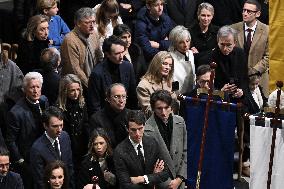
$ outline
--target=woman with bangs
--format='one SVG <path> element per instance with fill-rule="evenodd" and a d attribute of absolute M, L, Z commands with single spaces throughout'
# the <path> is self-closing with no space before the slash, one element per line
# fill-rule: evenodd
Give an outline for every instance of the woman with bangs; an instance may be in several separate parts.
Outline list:
<path fill-rule="evenodd" d="M 116 25 L 121 24 L 123 24 L 121 17 L 119 15 L 119 6 L 116 0 L 105 0 L 101 2 L 103 3 L 97 5 L 93 8 L 96 13 L 96 28 L 100 37 L 101 47 L 105 38 L 107 38 L 112 35 L 113 35 L 113 29 Z"/>
<path fill-rule="evenodd" d="M 165 51 L 161 51 L 155 55 L 150 64 L 146 73 L 141 79 L 141 80 L 136 88 L 139 105 L 145 113 L 147 117 L 150 117 L 152 113 L 151 114 L 150 98 L 151 94 L 158 90 L 166 90 L 170 92 L 172 97 L 172 98 L 176 100 L 176 95 L 172 90 L 172 85 L 174 69 L 174 60 L 169 52 Z"/>

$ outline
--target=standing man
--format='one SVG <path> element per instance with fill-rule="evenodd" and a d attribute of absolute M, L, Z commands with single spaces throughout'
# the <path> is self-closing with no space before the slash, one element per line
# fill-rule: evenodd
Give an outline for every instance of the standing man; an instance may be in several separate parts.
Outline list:
<path fill-rule="evenodd" d="M 232 25 L 232 27 L 238 31 L 237 42 L 237 46 L 243 48 L 246 54 L 248 62 L 248 68 L 250 73 L 259 73 L 263 76 L 261 76 L 260 84 L 263 89 L 264 94 L 267 98 L 269 94 L 269 58 L 268 45 L 269 27 L 258 20 L 261 14 L 261 7 L 260 3 L 256 0 L 247 0 L 244 4 L 242 14 L 243 18 L 243 22 L 240 22 Z"/>
<path fill-rule="evenodd" d="M 128 128 L 129 136 L 116 147 L 114 154 L 114 159 L 116 171 L 116 174 L 118 178 L 121 189 L 153 189 L 154 186 L 167 180 L 169 176 L 168 169 L 163 159 L 162 153 L 159 145 L 154 138 L 144 135 L 145 116 L 142 111 L 130 111 L 128 115 Z"/>
<path fill-rule="evenodd" d="M 164 90 L 160 90 L 155 92 L 151 95 L 150 100 L 151 107 L 154 112 L 150 118 L 146 122 L 145 129 L 145 133 L 151 136 L 156 139 L 163 153 L 164 153 L 165 161 L 167 164 L 171 174 L 171 180 L 162 184 L 165 184 L 163 188 L 170 189 L 182 189 L 185 187 L 183 182 L 187 177 L 187 137 L 186 126 L 183 118 L 179 116 L 172 113 L 172 105 L 173 101 L 171 95 L 168 91 Z"/>
<path fill-rule="evenodd" d="M 24 186 L 20 175 L 9 170 L 10 165 L 9 152 L 4 146 L 0 146 L 0 188 L 3 189 L 24 189 Z"/>
<path fill-rule="evenodd" d="M 105 91 L 111 84 L 116 83 L 122 83 L 125 87 L 129 97 L 126 106 L 132 109 L 136 109 L 137 105 L 136 84 L 135 76 L 134 71 L 132 64 L 127 61 L 123 59 L 126 46 L 125 42 L 119 38 L 115 36 L 111 36 L 104 40 L 103 47 L 103 51 L 105 55 L 105 58 L 103 62 L 95 67 L 92 72 L 89 79 L 88 90 L 88 99 L 87 103 L 88 107 L 89 115 L 91 115 L 95 112 L 105 107 L 106 98 Z"/>
<path fill-rule="evenodd" d="M 68 134 L 64 131 L 62 131 L 63 127 L 63 115 L 62 111 L 58 108 L 53 106 L 51 106 L 43 113 L 42 118 L 43 124 L 46 131 L 42 136 L 35 141 L 31 149 L 30 156 L 31 168 L 32 172 L 32 176 L 34 179 L 34 188 L 44 188 L 44 179 L 43 177 L 45 166 L 49 163 L 55 160 L 60 160 L 64 162 L 68 170 L 70 184 L 69 182 L 69 188 L 74 188 L 73 167 L 71 146 L 71 142 Z"/>
<path fill-rule="evenodd" d="M 127 97 L 127 93 L 125 88 L 123 84 L 119 83 L 113 83 L 106 91 L 106 100 L 107 102 L 104 108 L 98 111 L 92 115 L 89 122 L 90 128 L 91 129 L 90 133 L 92 133 L 94 129 L 99 127 L 104 128 L 110 138 L 111 144 L 113 149 L 128 136 L 127 127 L 126 125 L 128 124 L 127 119 L 127 115 L 129 111 L 129 109 L 125 108 Z"/>
<path fill-rule="evenodd" d="M 48 101 L 46 97 L 41 95 L 41 91 L 43 80 L 42 75 L 37 72 L 30 72 L 25 75 L 23 82 L 23 88 L 25 97 L 18 100 L 17 102 L 8 113 L 7 120 L 7 135 L 6 142 L 10 152 L 12 161 L 15 165 L 15 171 L 22 175 L 25 188 L 30 188 L 32 183 L 31 179 L 29 166 L 30 162 L 29 156 L 31 147 L 33 143 L 37 138 L 41 136 L 44 131 L 41 122 L 41 114 L 48 106 Z"/>
<path fill-rule="evenodd" d="M 77 11 L 76 12 L 74 17 L 75 27 L 71 32 L 66 35 L 61 46 L 61 52 L 63 68 L 62 69 L 62 75 L 73 74 L 77 75 L 80 79 L 84 87 L 87 88 L 88 86 L 88 79 L 91 72 L 93 68 L 98 62 L 102 61 L 103 55 L 100 48 L 99 43 L 100 45 L 98 33 L 95 33 L 94 27 L 95 23 L 95 15 L 94 11 L 90 8 L 82 8 Z"/>

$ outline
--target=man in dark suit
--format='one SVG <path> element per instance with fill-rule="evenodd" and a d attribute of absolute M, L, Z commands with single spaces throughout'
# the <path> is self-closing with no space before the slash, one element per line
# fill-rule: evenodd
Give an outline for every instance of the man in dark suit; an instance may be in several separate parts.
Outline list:
<path fill-rule="evenodd" d="M 174 189 L 178 188 L 182 189 L 185 187 L 183 182 L 187 177 L 187 137 L 186 126 L 183 118 L 179 116 L 172 113 L 172 105 L 173 101 L 171 95 L 168 91 L 164 90 L 158 90 L 151 95 L 150 100 L 151 107 L 154 112 L 150 118 L 146 122 L 145 129 L 145 133 L 151 136 L 156 139 L 164 155 L 166 164 L 167 164 L 171 174 L 171 179 L 167 182 L 163 183 L 162 188 L 169 189 L 167 188 Z"/>
<path fill-rule="evenodd" d="M 67 168 L 70 182 L 69 184 L 70 188 L 74 188 L 73 179 L 73 167 L 71 146 L 71 142 L 68 134 L 64 131 L 62 131 L 63 125 L 63 115 L 62 111 L 58 108 L 53 106 L 48 107 L 42 116 L 42 121 L 45 129 L 45 133 L 39 138 L 35 141 L 31 149 L 30 156 L 32 175 L 34 179 L 34 188 L 44 188 L 43 177 L 44 169 L 47 164 L 55 160 L 62 160 L 65 164 Z"/>
<path fill-rule="evenodd" d="M 115 36 L 112 36 L 104 40 L 103 47 L 103 51 L 105 55 L 105 58 L 103 62 L 95 66 L 90 76 L 88 84 L 88 100 L 87 102 L 89 115 L 91 115 L 95 112 L 101 109 L 105 106 L 105 91 L 111 84 L 116 83 L 122 83 L 125 87 L 127 91 L 129 96 L 128 101 L 126 105 L 128 108 L 135 109 L 137 108 L 136 82 L 134 71 L 132 64 L 127 61 L 123 60 L 125 50 L 126 46 L 125 42 Z"/>
<path fill-rule="evenodd" d="M 127 127 L 126 129 L 127 121 L 127 114 L 129 111 L 129 109 L 125 108 L 126 101 L 127 99 L 127 95 L 125 87 L 120 83 L 113 83 L 106 91 L 106 100 L 107 102 L 105 106 L 102 110 L 100 110 L 92 115 L 89 122 L 90 128 L 90 132 L 88 133 L 92 133 L 94 129 L 99 127 L 104 129 L 107 133 L 110 138 L 110 141 L 113 148 L 114 148 L 128 136 Z"/>
<path fill-rule="evenodd" d="M 3 189 L 24 189 L 24 186 L 20 175 L 9 170 L 10 165 L 9 152 L 4 146 L 0 146 L 0 188 Z"/>
<path fill-rule="evenodd" d="M 23 82 L 23 86 L 25 97 L 18 100 L 17 102 L 8 113 L 7 120 L 7 135 L 6 142 L 8 147 L 11 154 L 12 163 L 14 163 L 15 171 L 22 175 L 25 188 L 30 188 L 31 181 L 32 177 L 30 177 L 30 171 L 28 167 L 29 163 L 29 157 L 30 149 L 33 143 L 37 138 L 41 136 L 44 131 L 41 122 L 41 114 L 44 109 L 48 106 L 48 101 L 46 97 L 41 95 L 41 89 L 43 81 L 41 74 L 34 72 L 30 72 L 25 75 Z"/>
<path fill-rule="evenodd" d="M 118 178 L 121 189 L 144 189 L 142 188 L 152 189 L 154 186 L 167 180 L 169 176 L 169 173 L 165 163 L 164 164 L 162 153 L 158 144 L 154 138 L 144 135 L 145 116 L 142 111 L 130 111 L 128 115 L 128 127 L 129 137 L 120 143 L 116 148 L 114 154 L 114 159 L 116 171 L 116 174 Z"/>

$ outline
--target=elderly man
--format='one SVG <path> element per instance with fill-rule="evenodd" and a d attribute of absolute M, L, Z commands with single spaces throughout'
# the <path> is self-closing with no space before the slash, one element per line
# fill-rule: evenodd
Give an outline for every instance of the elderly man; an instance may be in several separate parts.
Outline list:
<path fill-rule="evenodd" d="M 48 106 L 48 101 L 46 97 L 41 95 L 41 91 L 43 80 L 42 75 L 37 72 L 30 72 L 25 75 L 23 82 L 23 88 L 25 95 L 25 97 L 18 100 L 17 102 L 8 113 L 7 124 L 7 135 L 6 142 L 11 154 L 12 161 L 16 164 L 16 169 L 23 177 L 25 188 L 29 188 L 31 183 L 30 180 L 31 178 L 29 173 L 30 171 L 27 165 L 29 164 L 29 157 L 30 149 L 33 143 L 43 132 L 43 128 L 41 122 L 41 114 L 44 109 Z"/>
<path fill-rule="evenodd" d="M 151 95 L 150 100 L 151 107 L 154 112 L 150 118 L 146 121 L 145 128 L 145 133 L 148 134 L 157 140 L 160 148 L 164 154 L 165 159 L 164 160 L 168 166 L 171 174 L 171 179 L 167 182 L 165 182 L 161 188 L 169 189 L 183 189 L 185 186 L 183 182 L 187 177 L 187 137 L 186 126 L 183 118 L 179 116 L 172 113 L 172 106 L 173 100 L 170 93 L 165 90 L 156 91 Z"/>
<path fill-rule="evenodd" d="M 88 107 L 89 115 L 91 115 L 95 112 L 101 109 L 105 106 L 105 91 L 111 84 L 116 83 L 122 83 L 125 87 L 128 93 L 129 98 L 126 105 L 128 108 L 135 109 L 137 106 L 136 87 L 136 83 L 134 71 L 132 64 L 127 61 L 123 59 L 124 54 L 126 45 L 124 41 L 115 36 L 112 36 L 104 40 L 103 47 L 103 51 L 105 55 L 105 58 L 103 62 L 95 67 L 90 75 L 88 91 L 88 99 L 87 103 Z"/>
<path fill-rule="evenodd" d="M 103 54 L 99 46 L 100 43 L 98 34 L 94 32 L 95 19 L 95 15 L 94 11 L 90 8 L 81 8 L 76 12 L 74 17 L 75 27 L 71 32 L 67 34 L 61 46 L 62 64 L 63 64 L 62 75 L 71 74 L 76 74 L 80 79 L 84 87 L 88 88 L 88 79 L 91 72 L 94 66 L 101 60 L 102 62 Z"/>
<path fill-rule="evenodd" d="M 127 93 L 125 88 L 123 84 L 119 83 L 113 83 L 106 91 L 106 100 L 107 102 L 104 108 L 93 114 L 91 118 L 90 119 L 90 123 L 91 133 L 94 128 L 95 128 L 99 127 L 104 128 L 110 138 L 113 149 L 114 148 L 122 141 L 126 138 L 128 134 L 126 126 L 127 122 L 127 114 L 129 111 L 129 109 L 125 108 L 127 97 Z"/>
<path fill-rule="evenodd" d="M 10 161 L 9 156 L 10 156 L 9 152 L 4 146 L 0 146 L 0 188 L 3 189 L 24 189 L 23 183 L 20 175 L 9 170 L 10 166 Z"/>
<path fill-rule="evenodd" d="M 267 98 L 269 94 L 269 58 L 268 45 L 269 27 L 258 20 L 261 14 L 261 7 L 260 3 L 256 0 L 248 0 L 244 2 L 242 14 L 243 21 L 232 25 L 232 27 L 238 31 L 237 42 L 237 46 L 238 46 L 244 49 L 247 57 L 248 62 L 248 66 L 250 73 L 258 73 L 262 74 L 261 77 L 260 84 L 263 89 L 264 94 Z"/>

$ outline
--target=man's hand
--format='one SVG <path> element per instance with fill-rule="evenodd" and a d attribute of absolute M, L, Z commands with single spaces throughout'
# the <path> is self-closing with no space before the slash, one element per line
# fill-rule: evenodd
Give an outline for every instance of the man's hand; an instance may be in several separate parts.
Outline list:
<path fill-rule="evenodd" d="M 144 177 L 142 176 L 139 176 L 135 177 L 130 177 L 132 185 L 133 184 L 145 183 Z"/>
<path fill-rule="evenodd" d="M 234 94 L 233 95 L 234 98 L 241 98 L 243 95 L 243 90 L 238 88 Z"/>
<path fill-rule="evenodd" d="M 237 90 L 237 86 L 235 84 L 231 84 L 227 83 L 228 84 L 225 84 L 221 90 L 221 91 L 226 92 L 228 92 L 230 94 L 234 94 Z"/>
<path fill-rule="evenodd" d="M 160 46 L 158 42 L 152 41 L 150 41 L 151 47 L 154 48 L 159 49 L 159 45 Z"/>
<path fill-rule="evenodd" d="M 120 5 L 122 8 L 127 10 L 132 8 L 131 5 L 132 4 L 120 3 Z"/>
<path fill-rule="evenodd" d="M 163 171 L 164 167 L 164 162 L 165 161 L 161 160 L 158 159 L 155 164 L 153 173 L 158 173 Z"/>
<path fill-rule="evenodd" d="M 178 177 L 172 180 L 171 181 L 168 186 L 168 189 L 177 189 L 182 182 L 181 178 Z"/>

